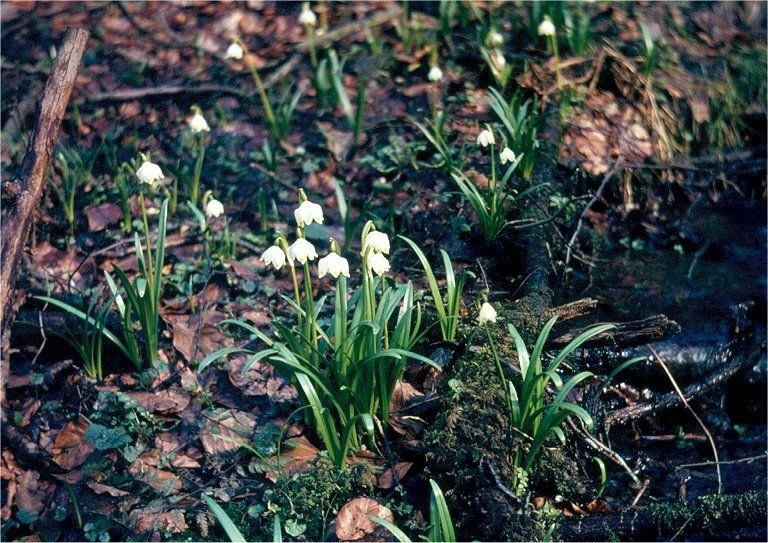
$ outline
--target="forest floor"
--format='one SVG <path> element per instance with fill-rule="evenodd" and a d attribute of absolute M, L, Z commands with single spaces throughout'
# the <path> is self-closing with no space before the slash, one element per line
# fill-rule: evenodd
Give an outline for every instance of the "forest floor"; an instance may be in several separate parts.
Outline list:
<path fill-rule="evenodd" d="M 6 184 L 17 177 L 45 83 L 67 29 L 79 26 L 90 34 L 15 286 L 12 323 L 6 322 L 2 353 L 2 540 L 222 540 L 227 535 L 204 496 L 220 505 L 248 540 L 379 540 L 393 537 L 366 515 L 388 518 L 412 538 L 449 539 L 446 531 L 430 532 L 430 478 L 442 487 L 459 540 L 563 537 L 766 540 L 766 5 L 758 2 L 407 2 L 312 3 L 314 22 L 293 2 L 10 2 L 2 2 L 2 140 L 3 214 L 14 203 Z M 368 264 L 359 240 L 366 223 L 389 236 L 388 287 L 407 308 L 410 281 L 422 316 L 409 347 L 421 358 L 405 361 L 373 436 L 361 437 L 339 470 L 319 430 L 295 375 L 269 357 L 252 357 L 276 336 L 290 346 L 296 314 L 292 276 L 261 258 L 279 233 L 294 239 L 294 211 L 305 197 L 321 206 L 325 219 L 300 230 L 322 256 L 335 249 L 349 260 L 352 287 Z M 513 322 L 531 344 L 552 315 L 561 315 L 544 356 L 548 361 L 576 330 L 600 322 L 627 323 L 627 336 L 608 331 L 570 356 L 563 376 L 594 372 L 563 398 L 595 419 L 590 431 L 578 413 L 562 425 L 567 446 L 552 438 L 522 483 L 514 451 L 528 451 L 530 437 L 507 433 L 501 388 L 486 388 L 498 361 L 515 383 L 520 352 L 506 328 Z M 163 256 L 157 271 L 157 348 L 143 364 L 149 336 L 137 317 L 121 318 L 126 284 L 142 285 L 146 263 L 133 237 Z M 445 290 L 443 250 L 457 276 L 468 271 L 455 337 L 445 338 L 424 266 L 400 235 L 412 239 L 427 256 Z M 342 283 L 328 276 L 314 280 L 321 329 L 334 330 L 334 294 Z M 627 511 L 651 514 L 643 532 L 618 520 L 609 528 L 596 523 Z M 489 232 L 473 195 L 497 206 L 502 227 Z M 144 185 L 135 173 L 145 160 L 160 165 L 162 180 Z M 492 330 L 478 326 L 478 309 L 487 301 L 499 312 Z M 127 274 L 118 300 L 107 283 L 118 268 Z M 118 347 L 97 327 L 78 310 L 91 314 L 124 343 Z M 521 526 L 502 527 L 499 499 Z M 605 382 L 613 369 L 636 356 L 644 360 Z M 211 130 L 195 132 L 197 111 Z M 555 403 L 556 378 L 542 396 Z M 486 129 L 496 138 L 488 147 L 478 136 Z M 136 338 L 137 355 L 126 352 L 127 337 Z M 250 323 L 251 331 L 228 324 L 228 318 Z M 662 328 L 642 328 L 656 317 Z M 734 501 L 707 501 L 718 493 Z"/>

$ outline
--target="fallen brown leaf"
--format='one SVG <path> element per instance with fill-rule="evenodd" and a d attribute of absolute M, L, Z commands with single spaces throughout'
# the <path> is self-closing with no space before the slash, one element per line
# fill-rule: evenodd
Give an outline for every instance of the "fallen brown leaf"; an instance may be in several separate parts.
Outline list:
<path fill-rule="evenodd" d="M 148 411 L 156 414 L 165 415 L 180 413 L 184 410 L 191 400 L 189 393 L 172 389 L 155 392 L 148 392 L 142 391 L 129 393 L 133 400 L 143 408 Z"/>
<path fill-rule="evenodd" d="M 89 231 L 100 231 L 120 220 L 122 216 L 122 211 L 117 205 L 110 203 L 105 203 L 92 207 L 86 208 L 85 213 L 87 218 Z"/>
<path fill-rule="evenodd" d="M 54 462 L 65 470 L 71 470 L 81 465 L 96 447 L 89 441 L 85 438 L 85 432 L 88 425 L 85 421 L 79 420 L 76 422 L 69 422 L 59 433 L 54 441 L 52 450 Z"/>
<path fill-rule="evenodd" d="M 337 516 L 334 523 L 335 532 L 340 541 L 376 541 L 387 540 L 388 532 L 382 527 L 367 518 L 369 516 L 376 516 L 394 523 L 394 517 L 391 510 L 372 499 L 363 497 L 359 497 L 348 502 L 342 507 Z"/>

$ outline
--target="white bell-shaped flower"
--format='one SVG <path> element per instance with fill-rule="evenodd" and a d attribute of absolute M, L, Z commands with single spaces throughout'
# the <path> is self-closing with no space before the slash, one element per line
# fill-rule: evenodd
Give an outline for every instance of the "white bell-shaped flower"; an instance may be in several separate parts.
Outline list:
<path fill-rule="evenodd" d="M 199 110 L 195 110 L 194 115 L 188 119 L 188 125 L 190 129 L 193 133 L 210 132 L 210 128 L 207 122 Z"/>
<path fill-rule="evenodd" d="M 372 252 L 389 254 L 390 248 L 390 242 L 388 237 L 385 233 L 378 231 L 372 231 L 367 234 L 363 244 L 363 254 L 369 248 L 374 251 Z"/>
<path fill-rule="evenodd" d="M 367 260 L 368 265 L 373 272 L 380 276 L 390 270 L 390 264 L 387 258 L 383 254 L 374 252 L 368 255 Z"/>
<path fill-rule="evenodd" d="M 513 162 L 516 160 L 516 156 L 514 152 L 509 148 L 505 147 L 501 152 L 499 156 L 502 165 L 508 162 Z"/>
<path fill-rule="evenodd" d="M 242 46 L 236 42 L 232 42 L 229 46 L 226 51 L 225 56 L 226 59 L 230 59 L 239 60 L 243 58 L 244 54 L 244 50 Z"/>
<path fill-rule="evenodd" d="M 495 138 L 492 131 L 488 128 L 483 130 L 478 134 L 477 139 L 477 144 L 482 147 L 486 147 L 486 146 L 495 144 Z"/>
<path fill-rule="evenodd" d="M 434 82 L 438 82 L 442 80 L 443 76 L 443 71 L 437 66 L 433 66 L 429 71 L 427 77 L 429 81 Z"/>
<path fill-rule="evenodd" d="M 164 178 L 164 176 L 160 168 L 157 164 L 145 160 L 136 172 L 137 176 L 142 183 L 152 184 Z"/>
<path fill-rule="evenodd" d="M 324 220 L 323 213 L 321 206 L 306 200 L 294 211 L 295 218 L 298 226 L 303 227 L 316 221 L 318 224 L 322 224 Z"/>
<path fill-rule="evenodd" d="M 224 208 L 223 204 L 219 201 L 213 198 L 211 198 L 206 205 L 205 213 L 208 218 L 213 218 L 221 216 L 224 212 Z"/>
<path fill-rule="evenodd" d="M 306 3 L 303 7 L 298 19 L 299 23 L 303 25 L 311 26 L 315 26 L 317 22 L 317 16 L 309 7 Z"/>
<path fill-rule="evenodd" d="M 556 32 L 556 29 L 552 21 L 549 17 L 545 17 L 538 27 L 538 34 L 541 36 L 554 36 Z"/>
<path fill-rule="evenodd" d="M 504 38 L 499 32 L 494 30 L 489 33 L 487 37 L 488 44 L 494 47 L 498 47 L 504 44 Z"/>
<path fill-rule="evenodd" d="M 497 312 L 490 303 L 484 302 L 481 307 L 478 318 L 479 325 L 483 325 L 487 323 L 495 323 L 497 318 Z"/>
<path fill-rule="evenodd" d="M 279 246 L 273 245 L 264 252 L 260 258 L 267 266 L 271 265 L 277 270 L 281 269 L 286 264 L 286 254 Z"/>
<path fill-rule="evenodd" d="M 340 274 L 346 277 L 350 277 L 349 268 L 349 264 L 346 258 L 342 257 L 335 252 L 331 252 L 326 256 L 322 258 L 318 261 L 318 274 L 320 278 L 324 277 L 327 273 L 337 279 Z"/>
<path fill-rule="evenodd" d="M 291 262 L 295 260 L 304 265 L 309 260 L 315 260 L 318 256 L 315 247 L 310 242 L 303 238 L 298 238 L 288 249 L 287 257 Z"/>

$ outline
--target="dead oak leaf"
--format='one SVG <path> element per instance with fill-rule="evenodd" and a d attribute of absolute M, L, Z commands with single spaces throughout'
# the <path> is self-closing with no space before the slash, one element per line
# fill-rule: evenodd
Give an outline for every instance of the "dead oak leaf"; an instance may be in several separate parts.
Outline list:
<path fill-rule="evenodd" d="M 368 518 L 370 516 L 376 516 L 394 523 L 394 517 L 390 509 L 369 498 L 359 497 L 348 502 L 341 508 L 334 522 L 335 533 L 340 541 L 379 541 L 386 540 L 388 533 L 385 529 Z"/>
<path fill-rule="evenodd" d="M 94 444 L 87 440 L 85 436 L 86 429 L 88 425 L 85 421 L 79 421 L 75 422 L 70 422 L 62 428 L 55 440 L 52 447 L 53 461 L 62 468 L 66 470 L 71 470 L 81 465 L 87 458 L 95 448 Z"/>

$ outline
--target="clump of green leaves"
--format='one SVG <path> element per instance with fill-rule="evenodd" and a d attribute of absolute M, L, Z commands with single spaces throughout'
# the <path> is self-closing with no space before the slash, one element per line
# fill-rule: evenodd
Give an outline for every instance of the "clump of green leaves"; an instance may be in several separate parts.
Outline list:
<path fill-rule="evenodd" d="M 457 333 L 462 303 L 462 295 L 467 279 L 476 277 L 469 271 L 463 271 L 457 281 L 450 258 L 446 251 L 440 250 L 445 272 L 446 293 L 444 297 L 440 291 L 436 277 L 428 260 L 421 249 L 412 240 L 399 235 L 413 250 L 424 268 L 430 290 L 438 315 L 440 328 L 443 340 L 454 341 Z"/>
<path fill-rule="evenodd" d="M 74 148 L 66 147 L 59 147 L 54 155 L 53 166 L 59 180 L 58 184 L 52 177 L 48 176 L 48 183 L 50 187 L 60 204 L 69 228 L 70 236 L 74 233 L 75 218 L 76 208 L 75 210 L 76 197 L 86 182 L 90 179 L 93 166 L 99 152 L 99 147 L 92 151 L 80 151 Z"/>
<path fill-rule="evenodd" d="M 325 445 L 329 459 L 337 468 L 345 467 L 347 454 L 361 447 L 360 429 L 372 438 L 374 430 L 373 416 L 386 424 L 396 383 L 402 376 L 406 359 L 410 358 L 431 364 L 430 360 L 410 350 L 420 336 L 421 308 L 415 301 L 412 283 L 396 284 L 384 277 L 390 265 L 384 254 L 389 252 L 389 238 L 376 230 L 371 220 L 364 226 L 361 237 L 362 259 L 359 288 L 351 293 L 348 288 L 349 264 L 334 240 L 331 245 L 331 253 L 317 262 L 320 277 L 330 273 L 337 279 L 332 313 L 329 319 L 320 319 L 326 296 L 315 301 L 310 261 L 318 257 L 314 247 L 306 238 L 305 229 L 313 222 L 323 223 L 322 208 L 306 199 L 306 195 L 300 190 L 300 204 L 295 213 L 298 224 L 296 241 L 291 246 L 283 235 L 278 235 L 277 244 L 266 251 L 261 259 L 279 269 L 288 263 L 294 290 L 293 300 L 286 298 L 297 316 L 293 327 L 276 320 L 272 321 L 273 335 L 268 336 L 250 324 L 242 321 L 224 321 L 241 328 L 264 345 L 260 350 L 229 348 L 212 353 L 199 363 L 199 372 L 225 355 L 244 353 L 250 356 L 244 371 L 260 360 L 269 362 L 290 377 L 298 389 L 305 417 Z M 300 287 L 296 268 L 304 276 Z"/>
<path fill-rule="evenodd" d="M 513 462 L 514 466 L 513 488 L 520 493 L 525 490 L 524 481 L 546 442 L 553 436 L 557 436 L 564 445 L 566 439 L 560 425 L 572 414 L 589 427 L 593 424 L 592 418 L 583 408 L 568 401 L 567 396 L 575 386 L 594 375 L 584 370 L 571 377 L 564 383 L 557 370 L 570 354 L 591 338 L 615 327 L 609 324 L 595 326 L 583 332 L 570 342 L 548 363 L 544 363 L 544 348 L 549 335 L 557 320 L 556 316 L 547 322 L 537 339 L 533 351 L 529 353 L 524 341 L 513 324 L 508 324 L 508 330 L 514 340 L 522 381 L 517 387 L 505 377 L 487 322 L 483 324 L 493 353 L 500 382 L 503 392 L 510 425 L 524 440 L 524 447 L 517 448 Z M 547 387 L 551 382 L 557 392 L 553 398 L 548 397 Z"/>
<path fill-rule="evenodd" d="M 105 272 L 106 279 L 113 294 L 122 320 L 125 343 L 125 353 L 138 369 L 152 365 L 157 358 L 159 343 L 159 307 L 163 286 L 162 270 L 164 265 L 166 228 L 167 224 L 168 200 L 164 200 L 161 206 L 157 237 L 154 243 L 154 255 L 145 212 L 144 216 L 146 248 L 142 248 L 139 234 L 135 232 L 134 245 L 139 267 L 139 274 L 132 282 L 119 266 L 113 266 L 113 272 L 117 278 L 117 282 L 109 273 Z M 138 323 L 138 329 L 144 342 L 142 350 L 133 324 Z"/>
<path fill-rule="evenodd" d="M 444 542 L 448 543 L 457 541 L 452 518 L 442 491 L 439 486 L 434 480 L 430 479 L 430 485 L 431 489 L 430 502 L 429 528 L 425 540 L 432 543 Z M 373 516 L 368 516 L 370 520 L 386 528 L 396 539 L 402 543 L 412 543 L 412 541 L 404 532 L 393 523 L 385 519 Z"/>
<path fill-rule="evenodd" d="M 538 105 L 538 98 L 524 100 L 522 94 L 519 90 L 514 91 L 507 101 L 499 91 L 491 87 L 488 91 L 488 103 L 501 124 L 501 133 L 507 147 L 511 149 L 520 159 L 519 171 L 521 176 L 527 180 L 531 179 L 537 158 L 539 143 L 537 136 L 540 121 Z"/>

